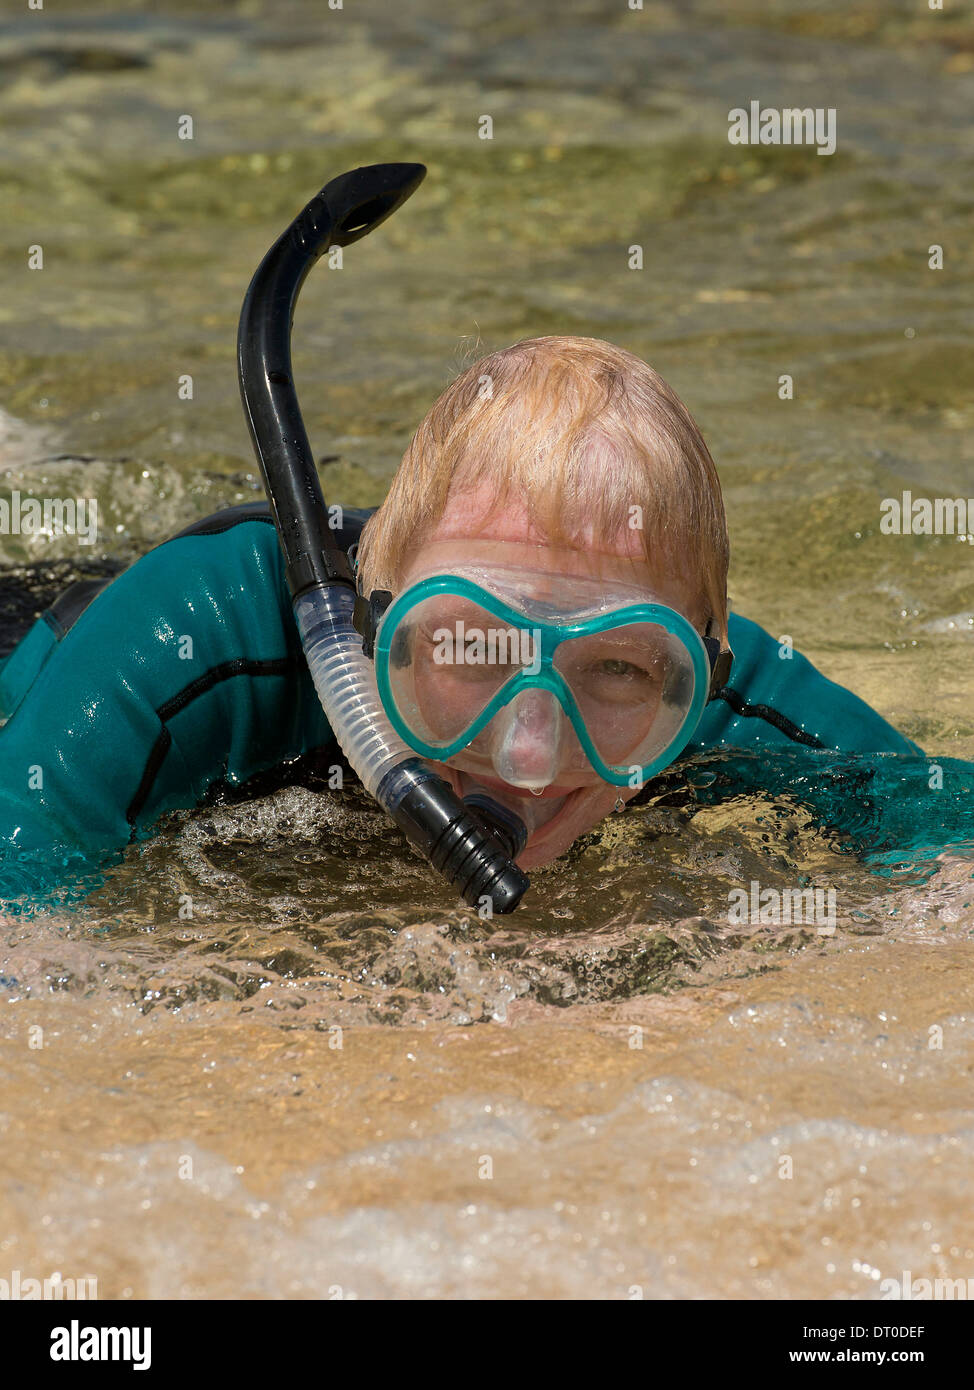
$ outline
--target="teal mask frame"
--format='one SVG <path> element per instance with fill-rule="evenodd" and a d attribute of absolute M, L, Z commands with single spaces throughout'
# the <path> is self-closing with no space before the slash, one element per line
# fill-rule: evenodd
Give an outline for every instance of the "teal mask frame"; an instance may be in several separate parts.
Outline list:
<path fill-rule="evenodd" d="M 389 669 L 393 637 L 400 619 L 420 602 L 436 594 L 448 593 L 469 599 L 511 627 L 525 628 L 527 617 L 475 583 L 460 576 L 441 575 L 421 580 L 393 601 L 383 615 L 375 637 L 374 658 L 377 687 L 387 717 L 404 741 L 424 758 L 443 762 L 469 745 L 503 707 L 526 689 L 546 689 L 557 699 L 570 722 L 592 767 L 607 783 L 622 787 L 640 786 L 674 761 L 692 738 L 707 702 L 712 667 L 704 641 L 686 618 L 666 605 L 635 603 L 578 623 L 552 624 L 530 618 L 529 627 L 540 632 L 541 650 L 539 669 L 535 673 L 520 671 L 505 682 L 469 727 L 448 745 L 432 745 L 419 738 L 402 718 L 392 696 Z M 660 755 L 649 764 L 616 768 L 605 763 L 593 745 L 569 686 L 553 665 L 556 649 L 566 640 L 595 634 L 632 622 L 653 623 L 681 641 L 691 657 L 694 676 L 693 699 L 677 733 Z M 634 783 L 632 774 L 639 767 L 638 780 Z"/>

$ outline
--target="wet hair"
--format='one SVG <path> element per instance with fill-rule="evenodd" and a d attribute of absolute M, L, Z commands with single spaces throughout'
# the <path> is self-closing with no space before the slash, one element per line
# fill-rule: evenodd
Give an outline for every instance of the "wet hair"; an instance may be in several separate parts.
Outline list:
<path fill-rule="evenodd" d="M 677 395 L 651 367 L 630 352 L 600 339 L 569 336 L 530 338 L 486 356 L 466 368 L 438 398 L 412 438 L 383 503 L 364 528 L 357 554 L 363 592 L 379 588 L 396 591 L 407 560 L 434 530 L 452 496 L 486 485 L 495 501 L 482 523 L 487 536 L 491 516 L 513 497 L 526 508 L 530 522 L 550 545 L 600 545 L 635 530 L 647 561 L 687 580 L 722 634 L 726 629 L 729 544 L 720 485 L 711 455 L 694 420 Z"/>

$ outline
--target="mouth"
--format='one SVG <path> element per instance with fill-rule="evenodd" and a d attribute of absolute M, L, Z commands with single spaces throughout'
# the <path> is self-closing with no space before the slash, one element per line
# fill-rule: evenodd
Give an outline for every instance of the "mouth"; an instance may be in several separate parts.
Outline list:
<path fill-rule="evenodd" d="M 442 766 L 440 770 L 461 798 L 478 787 L 493 793 L 499 801 L 521 816 L 528 831 L 527 847 L 535 848 L 546 839 L 574 810 L 582 796 L 591 791 L 589 787 L 566 787 L 550 786 L 538 795 L 495 778 L 471 775 L 447 766 Z"/>
<path fill-rule="evenodd" d="M 468 782 L 474 782 L 488 789 L 502 794 L 506 797 L 510 797 L 532 803 L 547 799 L 562 799 L 581 788 L 553 785 L 546 787 L 539 793 L 532 792 L 525 788 L 515 786 L 496 778 L 479 776 L 475 779 L 468 776 Z M 467 773 L 459 775 L 466 777 Z"/>

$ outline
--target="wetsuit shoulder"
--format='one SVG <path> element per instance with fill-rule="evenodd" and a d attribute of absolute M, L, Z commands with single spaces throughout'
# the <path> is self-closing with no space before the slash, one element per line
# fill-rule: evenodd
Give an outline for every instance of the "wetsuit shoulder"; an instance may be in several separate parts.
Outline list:
<path fill-rule="evenodd" d="M 838 833 L 844 844 L 884 871 L 909 859 L 912 863 L 933 862 L 949 847 L 974 845 L 974 764 L 945 756 L 932 760 L 856 695 L 822 675 L 805 657 L 784 647 L 756 624 L 732 614 L 728 630 L 735 660 L 723 697 L 709 705 L 687 754 L 703 755 L 686 769 L 696 802 L 706 804 L 744 795 L 791 799 L 808 809 L 816 823 Z"/>
<path fill-rule="evenodd" d="M 155 548 L 97 592 L 70 592 L 48 609 L 0 670 L 0 696 L 6 721 L 0 729 L 0 843 L 31 850 L 58 843 L 93 850 L 121 845 L 167 810 L 194 806 L 219 780 L 233 784 L 333 742 L 311 682 L 292 615 L 277 535 L 265 506 L 236 508 L 207 518 Z M 368 513 L 347 510 L 340 539 L 346 547 L 354 542 Z"/>
<path fill-rule="evenodd" d="M 919 753 L 919 747 L 893 727 L 857 695 L 822 675 L 809 660 L 786 644 L 782 645 L 757 624 L 732 612 L 729 621 L 729 640 L 735 656 L 730 676 L 718 699 L 708 705 L 688 752 L 720 748 L 801 747 L 862 752 Z"/>

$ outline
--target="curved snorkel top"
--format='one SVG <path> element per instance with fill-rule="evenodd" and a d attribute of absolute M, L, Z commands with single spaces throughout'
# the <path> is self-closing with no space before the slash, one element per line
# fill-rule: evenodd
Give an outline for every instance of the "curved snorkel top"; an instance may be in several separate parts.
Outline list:
<path fill-rule="evenodd" d="M 530 882 L 513 861 L 525 844 L 526 832 L 518 816 L 479 791 L 465 801 L 392 730 L 379 701 L 370 663 L 352 623 L 356 588 L 346 556 L 335 540 L 293 383 L 290 346 L 294 308 L 306 276 L 325 250 L 357 242 L 392 214 L 418 187 L 426 172 L 422 164 L 367 165 L 334 178 L 309 202 L 264 257 L 244 298 L 238 331 L 238 370 L 243 405 L 285 559 L 285 569 L 305 653 L 329 725 L 359 778 L 412 843 L 470 904 L 504 914 L 515 909 Z"/>

